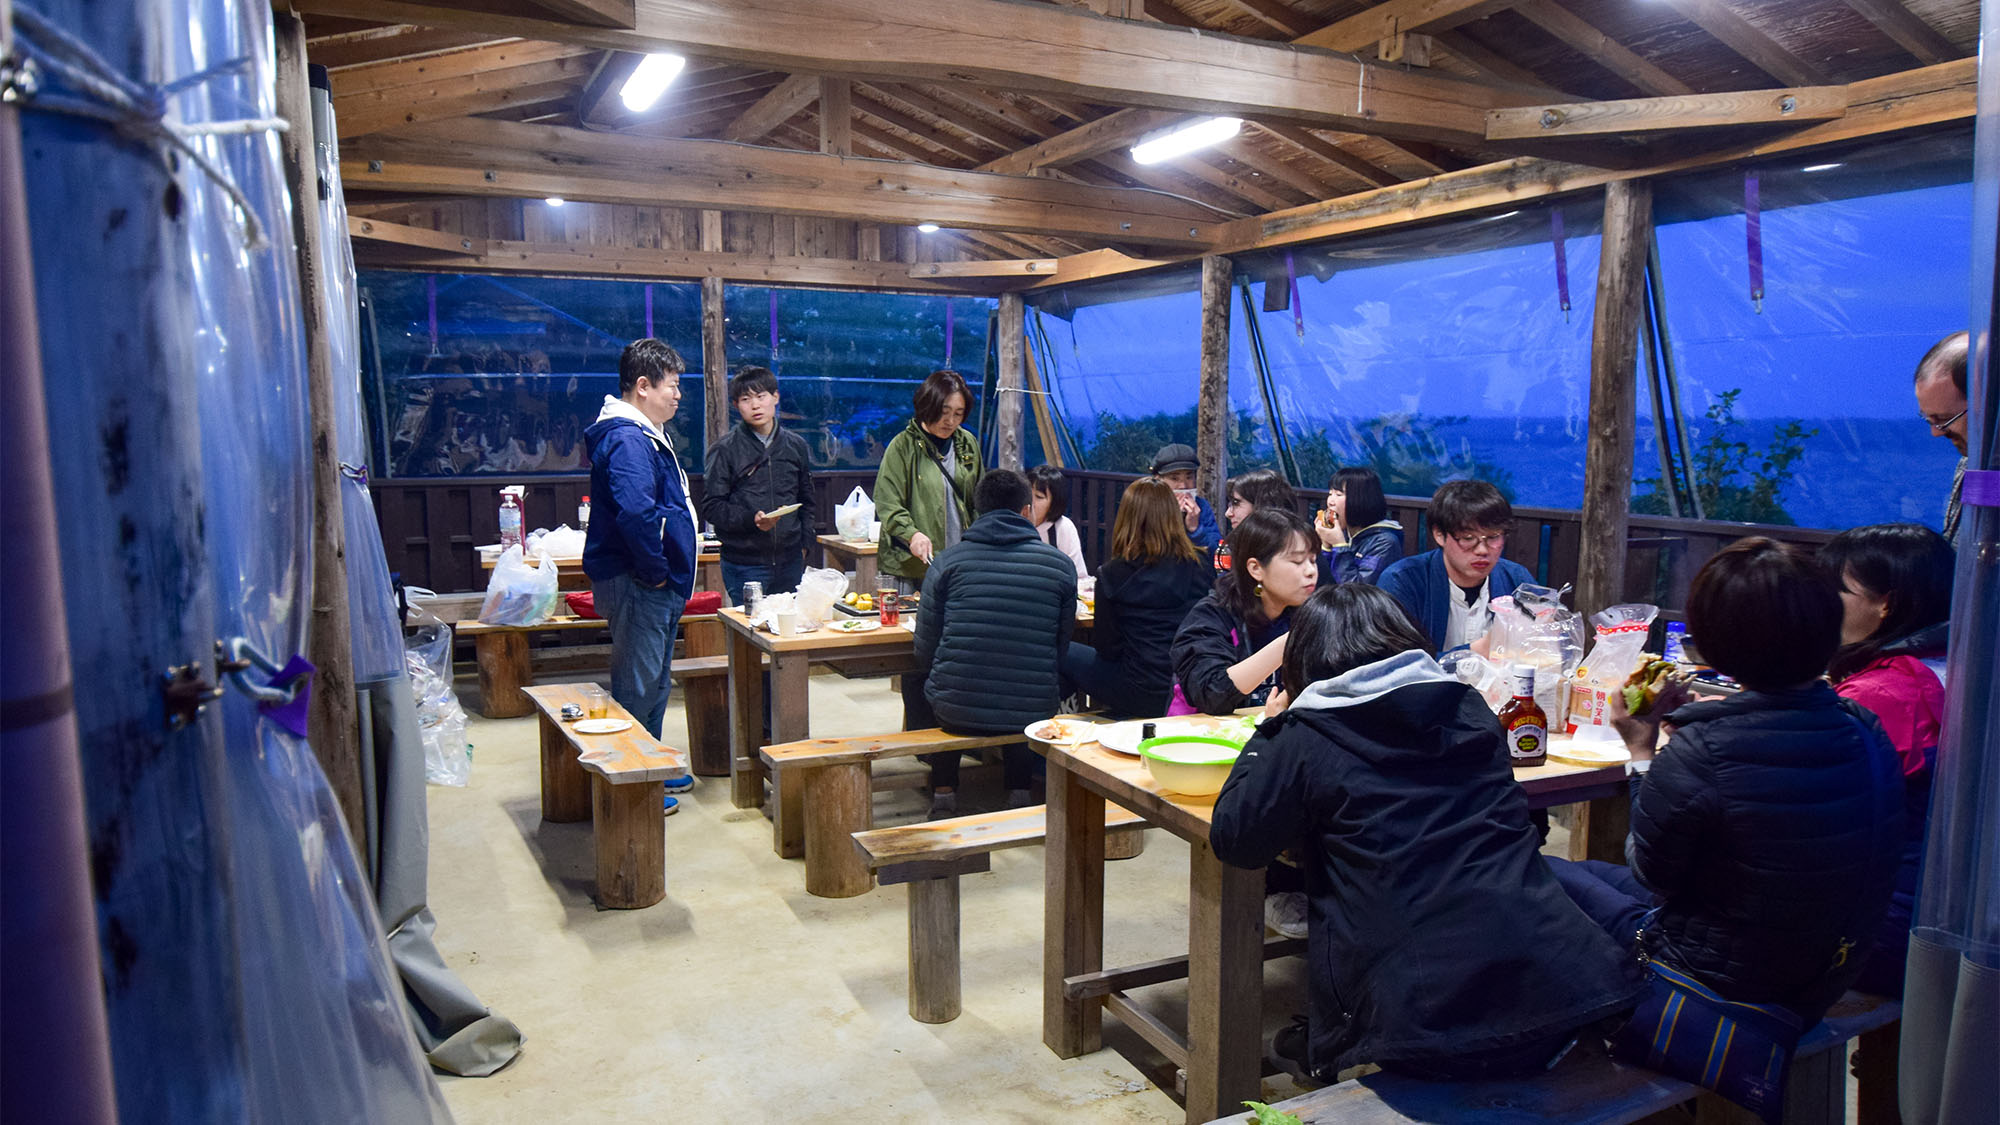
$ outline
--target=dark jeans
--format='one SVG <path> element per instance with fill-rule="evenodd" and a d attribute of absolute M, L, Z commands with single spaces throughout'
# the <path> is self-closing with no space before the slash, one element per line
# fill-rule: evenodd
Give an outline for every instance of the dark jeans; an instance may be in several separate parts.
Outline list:
<path fill-rule="evenodd" d="M 1381 1061 L 1382 1069 L 1416 1078 L 1435 1081 L 1469 1081 L 1529 1076 L 1547 1069 L 1577 1040 L 1577 1032 L 1565 1032 L 1557 1035 L 1520 1044 L 1474 1052 L 1461 1052 L 1453 1055 L 1421 1060 Z"/>
<path fill-rule="evenodd" d="M 782 560 L 776 565 L 734 562 L 725 556 L 721 561 L 721 573 L 726 597 L 730 605 L 742 605 L 742 584 L 747 581 L 761 581 L 765 595 L 795 591 L 801 582 L 805 566 L 803 556 L 795 554 L 788 561 Z"/>
<path fill-rule="evenodd" d="M 1041 759 L 1024 743 L 1006 746 L 1003 751 L 1003 775 L 1005 788 L 1009 790 L 1024 790 L 1031 787 L 1035 764 Z M 959 781 L 962 752 L 953 751 L 919 756 L 930 767 L 932 788 L 956 788 Z"/>
<path fill-rule="evenodd" d="M 1571 861 L 1555 857 L 1544 857 L 1557 881 L 1577 906 L 1624 948 L 1632 948 L 1645 917 L 1658 903 L 1657 897 L 1640 883 L 1627 866 L 1601 861 Z"/>
<path fill-rule="evenodd" d="M 1062 691 L 1066 695 L 1081 693 L 1088 696 L 1092 705 L 1117 718 L 1151 718 L 1165 714 L 1169 697 L 1166 693 L 1152 699 L 1135 690 L 1120 665 L 1103 659 L 1091 645 L 1072 642 L 1064 652 L 1060 665 Z"/>
<path fill-rule="evenodd" d="M 611 695 L 652 737 L 661 738 L 663 717 L 671 689 L 669 674 L 678 623 L 686 604 L 685 595 L 671 588 L 648 588 L 626 574 L 592 582 L 596 609 L 611 625 Z"/>

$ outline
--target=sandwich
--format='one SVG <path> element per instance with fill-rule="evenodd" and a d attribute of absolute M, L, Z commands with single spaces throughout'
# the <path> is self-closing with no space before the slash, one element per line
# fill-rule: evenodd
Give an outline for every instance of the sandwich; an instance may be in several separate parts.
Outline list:
<path fill-rule="evenodd" d="M 1673 662 L 1657 658 L 1649 658 L 1642 663 L 1627 680 L 1622 689 L 1627 712 L 1631 716 L 1644 715 L 1652 708 L 1669 683 L 1679 680 L 1678 666 Z"/>

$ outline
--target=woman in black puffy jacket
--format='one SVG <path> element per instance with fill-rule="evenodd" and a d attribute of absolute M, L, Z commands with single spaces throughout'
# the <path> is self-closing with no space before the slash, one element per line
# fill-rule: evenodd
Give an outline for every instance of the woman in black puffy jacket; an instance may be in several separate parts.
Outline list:
<path fill-rule="evenodd" d="M 1685 690 L 1670 686 L 1644 715 L 1628 716 L 1615 695 L 1612 713 L 1633 759 L 1633 797 L 1626 866 L 1549 860 L 1572 897 L 1615 937 L 1694 977 L 1729 1001 L 1782 1006 L 1810 1027 L 1856 979 L 1885 910 L 1898 868 L 1904 813 L 1901 767 L 1895 750 L 1872 714 L 1838 695 L 1819 675 L 1840 644 L 1842 611 L 1836 579 L 1804 552 L 1769 539 L 1751 537 L 1722 550 L 1695 576 L 1688 606 L 1689 632 L 1705 660 L 1747 688 L 1732 698 L 1683 704 Z M 1672 736 L 1655 754 L 1662 716 Z"/>

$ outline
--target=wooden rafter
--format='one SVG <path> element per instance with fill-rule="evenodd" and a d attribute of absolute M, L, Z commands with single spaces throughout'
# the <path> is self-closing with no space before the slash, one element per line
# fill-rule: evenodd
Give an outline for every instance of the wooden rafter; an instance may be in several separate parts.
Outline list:
<path fill-rule="evenodd" d="M 1295 38 L 1294 45 L 1320 47 L 1341 51 L 1356 51 L 1401 34 L 1445 30 L 1508 5 L 1508 0 L 1388 0 L 1354 15 Z"/>
<path fill-rule="evenodd" d="M 1797 55 L 1735 13 L 1721 0 L 1665 0 L 1686 18 L 1766 73 L 1791 86 L 1825 85 L 1829 80 L 1823 71 Z"/>
<path fill-rule="evenodd" d="M 820 77 L 819 83 L 818 107 L 820 152 L 832 155 L 852 155 L 853 106 L 851 86 L 847 79 Z"/>
<path fill-rule="evenodd" d="M 1848 7 L 1860 14 L 1916 58 L 1925 63 L 1938 63 L 1961 57 L 1964 53 L 1898 0 L 1842 0 Z"/>
<path fill-rule="evenodd" d="M 558 62 L 581 57 L 595 57 L 596 51 L 575 45 L 512 40 L 409 59 L 399 59 L 342 69 L 329 75 L 330 92 L 337 99 L 402 89 L 401 97 L 421 97 L 425 87 L 538 64 Z"/>
<path fill-rule="evenodd" d="M 1728 126 L 1828 120 L 1845 115 L 1848 100 L 1846 86 L 1825 86 L 1610 101 L 1601 101 L 1495 110 L 1488 114 L 1488 138 L 1497 140 L 1643 133 Z"/>
<path fill-rule="evenodd" d="M 505 41 L 480 32 L 415 27 L 407 25 L 390 25 L 317 37 L 308 41 L 309 58 L 312 62 L 335 70 L 473 47 L 493 45 Z"/>
<path fill-rule="evenodd" d="M 950 130 L 938 128 L 888 104 L 871 87 L 860 86 L 855 89 L 854 108 L 857 113 L 899 130 L 932 149 L 945 154 L 949 160 L 960 160 L 976 165 L 982 158 L 982 147 Z M 935 157 L 926 157 L 927 162 L 936 162 Z"/>
<path fill-rule="evenodd" d="M 752 142 L 764 136 L 800 112 L 817 98 L 819 93 L 818 78 L 808 75 L 789 75 L 721 131 L 721 139 L 739 142 Z"/>
<path fill-rule="evenodd" d="M 1693 94 L 1693 89 L 1644 58 L 1620 44 L 1554 0 L 1523 0 L 1514 6 L 1514 12 L 1645 93 L 1657 96 Z"/>
<path fill-rule="evenodd" d="M 1385 186 L 1398 180 L 1393 174 L 1366 160 L 1303 128 L 1281 124 L 1263 124 L 1258 127 L 1319 158 L 1333 164 L 1358 177 L 1373 186 Z"/>
<path fill-rule="evenodd" d="M 339 136 L 348 138 L 425 121 L 445 120 L 573 94 L 592 71 L 593 61 L 589 54 L 576 54 L 522 65 L 476 71 L 436 80 L 352 93 L 335 93 L 334 106 Z"/>
<path fill-rule="evenodd" d="M 437 254 L 477 257 L 487 253 L 487 241 L 433 230 L 374 219 L 349 216 L 347 223 L 349 235 L 354 240 L 375 242 Z"/>
<path fill-rule="evenodd" d="M 399 252 L 392 257 L 372 258 L 363 253 L 365 265 L 393 268 L 519 272 L 558 275 L 574 274 L 667 280 L 719 277 L 732 282 L 961 293 L 993 289 L 995 278 L 912 278 L 907 264 L 818 257 L 761 255 L 494 240 L 488 242 L 483 256 L 469 259 L 461 254 L 416 255 Z"/>

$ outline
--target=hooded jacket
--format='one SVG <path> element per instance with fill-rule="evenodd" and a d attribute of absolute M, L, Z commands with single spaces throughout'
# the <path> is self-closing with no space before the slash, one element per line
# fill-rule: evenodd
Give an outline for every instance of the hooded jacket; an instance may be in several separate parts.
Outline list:
<path fill-rule="evenodd" d="M 1358 530 L 1346 545 L 1321 553 L 1321 586 L 1357 581 L 1377 584 L 1384 570 L 1404 557 L 1403 528 L 1397 521 L 1384 520 Z"/>
<path fill-rule="evenodd" d="M 982 471 L 976 437 L 962 427 L 954 432 L 950 454 L 955 466 L 955 478 L 948 483 L 934 454 L 930 436 L 913 420 L 888 444 L 879 467 L 873 498 L 882 528 L 877 561 L 879 571 L 915 582 L 924 581 L 927 565 L 910 553 L 909 546 L 915 534 L 925 533 L 939 553 L 945 549 L 947 495 L 958 508 L 961 527 L 968 528 L 974 521 L 972 497 Z"/>
<path fill-rule="evenodd" d="M 1059 663 L 1074 628 L 1077 586 L 1074 568 L 1064 553 L 1042 542 L 1034 527 L 1016 512 L 996 511 L 985 514 L 967 528 L 960 543 L 939 553 L 925 578 L 916 629 L 915 663 L 925 673 L 925 690 L 940 725 L 953 732 L 970 734 L 1015 732 L 1059 710 Z"/>
<path fill-rule="evenodd" d="M 608 394 L 598 419 L 584 433 L 590 464 L 593 511 L 582 559 L 585 574 L 594 581 L 630 574 L 642 586 L 671 588 L 685 598 L 693 593 L 697 553 L 695 526 L 688 499 L 687 480 L 669 443 L 661 432 L 633 405 Z"/>
<path fill-rule="evenodd" d="M 1435 645 L 1442 647 L 1449 626 L 1450 602 L 1456 591 L 1445 566 L 1441 547 L 1387 565 L 1375 583 L 1396 597 L 1424 629 Z M 1517 586 L 1534 581 L 1532 575 L 1518 563 L 1502 558 L 1497 560 L 1489 574 L 1488 597 L 1495 598 L 1511 595 Z"/>
<path fill-rule="evenodd" d="M 1648 954 L 1692 974 L 1730 1000 L 1785 1005 L 1811 1026 L 1854 980 L 1882 919 L 1899 863 L 1904 832 L 1903 787 L 1896 753 L 1872 716 L 1817 680 L 1808 686 L 1686 704 L 1665 717 L 1676 730 L 1635 789 L 1626 852 L 1631 874 L 1663 900 L 1642 939 Z"/>
<path fill-rule="evenodd" d="M 1174 678 L 1172 652 L 1176 634 L 1193 607 L 1210 593 L 1214 571 L 1202 561 L 1180 558 L 1141 563 L 1115 558 L 1103 565 L 1097 580 L 1092 638 L 1099 659 L 1117 668 L 1117 690 L 1101 702 L 1114 713 L 1140 717 L 1164 716 L 1168 707 Z"/>
<path fill-rule="evenodd" d="M 1514 780 L 1501 728 L 1476 691 L 1448 676 L 1428 654 L 1412 650 L 1311 685 L 1286 711 L 1262 724 L 1237 761 L 1214 806 L 1209 842 L 1220 859 L 1245 868 L 1267 867 L 1284 848 L 1299 845 L 1309 901 L 1309 1069 L 1324 1075 L 1362 1062 L 1417 1061 L 1519 1045 L 1561 1035 L 1634 1006 L 1644 987 L 1630 956 L 1568 898 L 1540 856 L 1525 794 Z"/>
<path fill-rule="evenodd" d="M 707 450 L 704 466 L 704 492 L 700 506 L 703 518 L 714 526 L 724 559 L 733 564 L 774 566 L 799 559 L 814 540 L 816 524 L 809 449 L 801 436 L 779 424 L 769 443 L 763 442 L 746 422 L 740 422 Z M 756 512 L 773 510 L 795 503 L 801 504 L 800 511 L 780 517 L 770 532 L 758 530 L 755 521 Z"/>
<path fill-rule="evenodd" d="M 1174 680 L 1187 704 L 1199 712 L 1223 716 L 1243 707 L 1263 705 L 1269 694 L 1276 675 L 1247 694 L 1238 690 L 1227 671 L 1290 628 L 1290 610 L 1273 623 L 1256 630 L 1232 611 L 1218 594 L 1211 592 L 1185 614 L 1170 649 Z"/>

